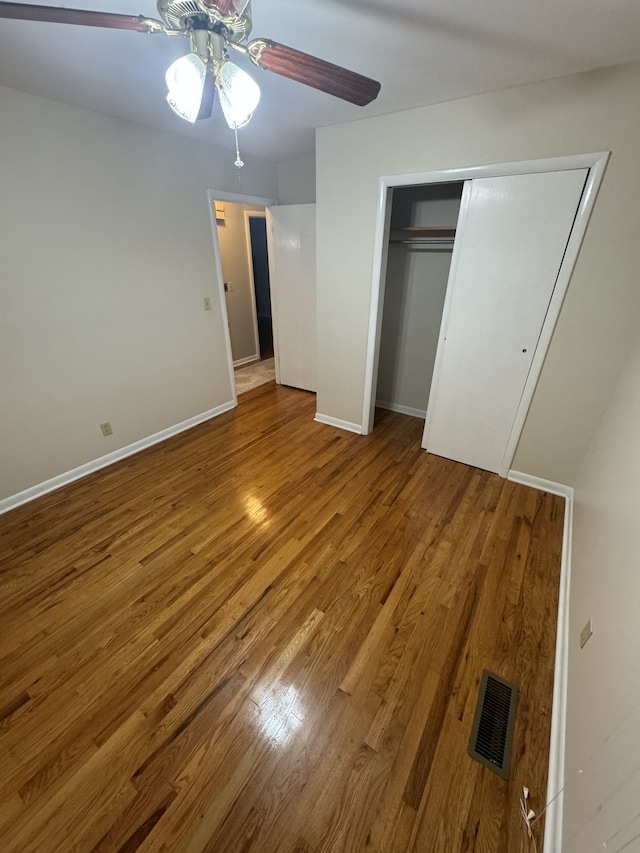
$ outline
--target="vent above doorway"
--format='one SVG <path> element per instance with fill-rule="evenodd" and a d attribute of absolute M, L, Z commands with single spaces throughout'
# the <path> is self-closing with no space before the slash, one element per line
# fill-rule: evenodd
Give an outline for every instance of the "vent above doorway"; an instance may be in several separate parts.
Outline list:
<path fill-rule="evenodd" d="M 481 680 L 477 704 L 468 749 L 469 755 L 505 779 L 509 779 L 512 745 L 518 694 L 518 688 L 488 670 L 484 670 Z"/>

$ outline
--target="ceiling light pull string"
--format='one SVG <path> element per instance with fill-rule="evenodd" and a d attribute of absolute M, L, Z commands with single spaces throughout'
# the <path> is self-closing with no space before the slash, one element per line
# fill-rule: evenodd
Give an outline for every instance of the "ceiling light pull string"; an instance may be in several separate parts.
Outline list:
<path fill-rule="evenodd" d="M 236 148 L 236 159 L 234 164 L 239 171 L 244 165 L 244 162 L 240 156 L 238 138 L 238 129 L 235 125 L 234 129 Z"/>
<path fill-rule="evenodd" d="M 236 146 L 236 159 L 234 163 L 237 169 L 238 184 L 241 189 L 243 188 L 242 174 L 241 170 L 244 165 L 244 161 L 241 159 L 239 151 L 238 134 L 238 130 L 237 126 L 234 126 L 234 130 Z"/>

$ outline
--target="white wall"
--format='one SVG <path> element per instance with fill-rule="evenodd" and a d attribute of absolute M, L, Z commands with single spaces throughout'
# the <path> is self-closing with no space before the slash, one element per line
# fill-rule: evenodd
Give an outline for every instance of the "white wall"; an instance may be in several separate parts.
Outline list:
<path fill-rule="evenodd" d="M 232 155 L 207 145 L 7 89 L 0 89 L 0 242 L 0 500 L 226 402 L 232 399 L 220 302 L 214 272 L 211 228 L 206 187 L 235 191 L 238 183 Z M 276 195 L 276 165 L 248 158 L 242 175 L 246 191 L 265 197 Z M 114 436 L 103 438 L 98 424 L 110 420 Z M 203 311 L 203 297 L 212 299 L 212 311 Z"/>
<path fill-rule="evenodd" d="M 280 205 L 315 203 L 316 199 L 316 184 L 315 157 L 283 161 L 278 163 L 278 197 Z"/>
<path fill-rule="evenodd" d="M 640 342 L 638 338 L 576 483 L 571 590 L 569 671 L 564 812 L 564 853 L 594 853 L 605 848 L 611 853 L 640 851 L 640 649 L 640 523 Z M 579 647 L 579 631 L 591 616 L 594 634 L 581 651 Z"/>
<path fill-rule="evenodd" d="M 355 424 L 362 421 L 368 324 L 372 281 L 372 263 L 379 176 L 608 150 L 612 155 L 524 429 L 513 468 L 538 476 L 572 485 L 616 379 L 640 325 L 640 290 L 637 286 L 637 271 L 640 267 L 640 242 L 635 234 L 640 217 L 640 167 L 638 162 L 640 65 L 636 63 L 410 111 L 317 130 L 318 302 L 318 412 Z"/>
<path fill-rule="evenodd" d="M 232 289 L 225 293 L 233 358 L 234 362 L 254 357 L 259 357 L 259 346 L 256 342 L 253 315 L 254 292 L 251 281 L 244 212 L 249 211 L 264 212 L 264 207 L 224 202 L 225 219 L 217 222 L 217 231 L 220 249 L 221 263 L 224 281 L 232 284 Z"/>

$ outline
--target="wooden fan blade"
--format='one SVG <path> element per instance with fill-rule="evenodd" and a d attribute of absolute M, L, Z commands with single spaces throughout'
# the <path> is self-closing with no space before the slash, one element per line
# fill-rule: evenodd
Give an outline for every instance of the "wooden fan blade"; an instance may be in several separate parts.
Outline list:
<path fill-rule="evenodd" d="M 359 106 L 363 106 L 376 99 L 381 87 L 380 83 L 364 76 L 297 50 L 268 40 L 258 39 L 250 42 L 247 47 L 250 58 L 258 66 L 325 92 Z"/>
<path fill-rule="evenodd" d="M 207 71 L 201 102 L 200 109 L 196 120 L 201 120 L 210 118 L 212 113 L 215 96 L 216 86 L 216 76 L 214 71 Z"/>
<path fill-rule="evenodd" d="M 0 2 L 0 18 L 59 23 L 130 30 L 142 32 L 154 32 L 162 29 L 162 25 L 158 22 L 138 16 L 109 13 L 8 2 Z"/>

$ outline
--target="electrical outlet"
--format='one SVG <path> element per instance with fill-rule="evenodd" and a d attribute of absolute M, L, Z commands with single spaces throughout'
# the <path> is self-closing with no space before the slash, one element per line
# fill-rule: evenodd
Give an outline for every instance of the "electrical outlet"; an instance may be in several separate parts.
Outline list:
<path fill-rule="evenodd" d="M 204 297 L 204 310 L 209 311 L 211 310 L 211 301 L 209 297 Z"/>
<path fill-rule="evenodd" d="M 593 632 L 592 625 L 592 619 L 590 618 L 584 626 L 580 634 L 580 648 L 583 648 L 591 636 Z"/>
<path fill-rule="evenodd" d="M 107 437 L 108 436 L 112 435 L 113 431 L 110 422 L 106 422 L 101 424 L 100 425 L 100 426 L 103 436 Z"/>
<path fill-rule="evenodd" d="M 226 288 L 228 291 L 229 292 L 233 292 L 234 290 L 234 285 L 232 281 L 228 281 L 227 283 L 226 281 Z"/>

